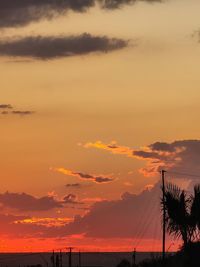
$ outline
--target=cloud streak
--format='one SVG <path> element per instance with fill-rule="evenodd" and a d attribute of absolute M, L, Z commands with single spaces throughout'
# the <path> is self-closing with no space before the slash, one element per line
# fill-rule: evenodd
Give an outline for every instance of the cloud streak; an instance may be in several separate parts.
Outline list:
<path fill-rule="evenodd" d="M 97 176 L 85 173 L 79 172 L 75 172 L 71 170 L 64 168 L 55 168 L 54 170 L 57 172 L 61 173 L 68 176 L 72 176 L 76 177 L 80 179 L 86 180 L 90 180 L 94 182 L 99 184 L 104 183 L 112 182 L 113 180 L 112 178 L 103 176 Z"/>
<path fill-rule="evenodd" d="M 124 48 L 128 46 L 128 41 L 121 39 L 114 38 L 110 38 L 105 36 L 95 36 L 86 33 L 76 36 L 73 35 L 69 36 L 49 36 L 45 37 L 39 36 L 33 36 L 21 38 L 17 38 L 5 40 L 0 40 L 0 56 L 19 57 L 30 58 L 44 60 L 52 59 L 57 58 L 75 56 L 82 55 L 86 55 L 91 53 L 95 53 L 99 52 L 104 53 Z"/>
<path fill-rule="evenodd" d="M 18 111 L 12 111 L 12 114 L 17 115 L 25 116 L 34 114 L 36 112 L 32 111 L 22 111 L 16 110 Z"/>
<path fill-rule="evenodd" d="M 8 104 L 0 104 L 0 114 L 3 115 L 16 115 L 25 116 L 34 114 L 36 112 L 27 110 L 26 111 L 20 110 L 13 110 L 14 108 L 12 105 Z"/>
<path fill-rule="evenodd" d="M 79 183 L 70 183 L 72 184 L 69 183 L 65 185 L 67 188 L 80 188 L 81 186 L 81 184 Z"/>
<path fill-rule="evenodd" d="M 9 104 L 0 104 L 0 109 L 12 109 L 13 107 Z"/>

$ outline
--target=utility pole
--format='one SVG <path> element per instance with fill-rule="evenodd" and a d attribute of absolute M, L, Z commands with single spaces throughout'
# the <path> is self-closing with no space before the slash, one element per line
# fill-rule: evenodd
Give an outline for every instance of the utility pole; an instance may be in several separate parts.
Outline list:
<path fill-rule="evenodd" d="M 134 248 L 134 250 L 132 254 L 132 267 L 135 267 L 136 265 L 136 248 Z"/>
<path fill-rule="evenodd" d="M 66 248 L 69 249 L 69 263 L 68 267 L 72 267 L 72 250 L 75 248 L 71 247 Z"/>
<path fill-rule="evenodd" d="M 53 252 L 51 256 L 52 267 L 55 267 L 55 254 L 53 249 Z"/>
<path fill-rule="evenodd" d="M 162 186 L 162 194 L 163 210 L 163 233 L 162 248 L 162 258 L 164 262 L 165 258 L 165 249 L 166 251 L 165 247 L 166 233 L 166 213 L 165 198 L 165 175 L 166 171 L 165 170 L 161 170 Z"/>
<path fill-rule="evenodd" d="M 60 267 L 63 267 L 62 260 L 62 250 L 60 250 L 60 256 L 59 254 L 60 263 Z"/>
<path fill-rule="evenodd" d="M 81 267 L 81 251 L 79 249 L 79 267 Z"/>

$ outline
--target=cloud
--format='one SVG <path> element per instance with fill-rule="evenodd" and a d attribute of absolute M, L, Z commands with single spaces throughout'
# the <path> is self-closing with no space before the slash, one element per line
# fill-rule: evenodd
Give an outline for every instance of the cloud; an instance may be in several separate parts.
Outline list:
<path fill-rule="evenodd" d="M 11 223 L 18 224 L 25 224 L 23 225 L 29 224 L 41 226 L 52 227 L 59 227 L 64 226 L 73 220 L 71 219 L 73 218 L 63 217 L 59 218 L 51 217 L 22 217 L 18 218 L 15 218 L 11 220 Z"/>
<path fill-rule="evenodd" d="M 156 184 L 152 189 L 147 189 L 137 195 L 127 192 L 121 195 L 121 199 L 117 200 L 110 201 L 106 200 L 98 202 L 93 205 L 88 213 L 82 217 L 75 217 L 74 221 L 70 223 L 66 228 L 67 232 L 76 234 L 85 233 L 85 237 L 106 238 L 150 238 L 154 238 L 155 227 L 161 227 L 160 209 L 160 184 Z M 141 236 L 143 232 L 145 236 Z M 160 229 L 159 228 L 161 234 L 161 228 Z"/>
<path fill-rule="evenodd" d="M 70 194 L 66 196 L 62 199 L 61 200 L 57 200 L 54 196 L 46 196 L 39 198 L 33 196 L 25 193 L 14 193 L 6 192 L 2 194 L 0 194 L 0 204 L 5 208 L 9 208 L 24 212 L 27 211 L 46 211 L 51 210 L 57 208 L 63 208 L 68 204 L 84 204 L 81 202 L 77 201 L 77 197 L 75 195 L 71 194 Z"/>
<path fill-rule="evenodd" d="M 69 194 L 63 198 L 63 204 L 85 204 L 82 202 L 77 201 L 77 196 L 73 194 Z"/>
<path fill-rule="evenodd" d="M 127 192 L 123 194 L 120 199 L 116 200 L 89 199 L 85 199 L 86 202 L 92 202 L 97 201 L 84 216 L 77 215 L 74 219 L 68 218 L 47 218 L 7 215 L 0 214 L 0 234 L 5 234 L 15 238 L 20 237 L 24 238 L 29 237 L 45 237 L 43 238 L 51 237 L 55 238 L 61 237 L 65 237 L 78 234 L 84 234 L 85 237 L 104 238 L 153 238 L 155 227 L 159 227 L 161 221 L 160 218 L 160 185 L 158 184 L 151 189 L 152 190 L 146 189 L 137 195 Z M 70 195 L 63 198 L 68 202 L 73 202 L 77 197 Z M 144 237 L 139 235 L 145 230 Z"/>
<path fill-rule="evenodd" d="M 13 107 L 9 104 L 0 104 L 0 109 L 12 109 Z"/>
<path fill-rule="evenodd" d="M 86 12 L 88 9 L 97 5 L 104 9 L 108 9 L 112 10 L 120 7 L 124 5 L 128 5 L 133 4 L 137 2 L 143 1 L 151 3 L 156 2 L 162 2 L 162 0 L 63 0 L 65 1 L 57 0 L 14 0 L 16 1 L 10 0 L 0 0 L 0 16 L 1 18 L 0 23 L 0 27 L 17 27 L 26 25 L 32 22 L 36 22 L 42 19 L 52 19 L 58 16 L 64 15 L 70 10 L 77 12 Z"/>
<path fill-rule="evenodd" d="M 12 111 L 12 114 L 24 116 L 29 115 L 31 115 L 35 113 L 34 111 L 21 111 L 17 110 L 19 111 Z"/>
<path fill-rule="evenodd" d="M 119 8 L 124 5 L 129 5 L 137 3 L 135 2 L 139 2 L 143 1 L 149 3 L 157 3 L 155 2 L 160 3 L 164 1 L 160 0 L 102 0 L 102 1 L 100 0 L 101 3 L 103 8 L 110 9 L 115 9 Z"/>
<path fill-rule="evenodd" d="M 88 148 L 95 148 L 108 151 L 112 153 L 113 154 L 117 154 L 124 155 L 128 157 L 132 157 L 133 155 L 132 156 L 133 149 L 130 148 L 126 146 L 121 146 L 117 145 L 116 141 L 112 141 L 111 143 L 107 144 L 104 143 L 100 141 L 95 141 L 97 142 L 89 142 L 83 145 L 83 147 Z"/>
<path fill-rule="evenodd" d="M 9 238 L 27 238 L 34 237 L 34 236 L 38 238 L 44 236 L 46 230 L 51 229 L 51 227 L 49 227 L 43 223 L 39 224 L 38 221 L 34 220 L 32 221 L 32 217 L 14 215 L 10 214 L 0 214 L 0 234 L 2 237 Z M 31 222 L 29 223 L 24 223 L 26 222 Z M 53 225 L 52 228 L 54 228 Z"/>
<path fill-rule="evenodd" d="M 68 176 L 74 176 L 80 179 L 88 180 L 92 180 L 91 181 L 101 184 L 99 183 L 105 183 L 112 182 L 113 180 L 113 178 L 101 176 L 97 176 L 85 173 L 77 172 L 72 171 L 64 168 L 57 168 L 53 169 L 53 170 Z"/>
<path fill-rule="evenodd" d="M 28 110 L 24 111 L 20 110 L 13 110 L 13 106 L 9 104 L 0 104 L 0 110 L 3 110 L 0 113 L 2 115 L 18 115 L 22 116 L 31 115 L 35 113 L 34 111 L 30 111 Z"/>
<path fill-rule="evenodd" d="M 164 168 L 170 172 L 183 172 L 196 173 L 196 174 L 200 173 L 200 162 L 199 158 L 200 152 L 200 140 L 178 140 L 170 143 L 164 142 L 156 142 L 147 146 L 145 146 L 139 149 L 135 149 L 124 146 L 119 146 L 116 142 L 112 142 L 108 144 L 99 141 L 92 143 L 92 142 L 82 145 L 86 148 L 95 148 L 103 150 L 108 151 L 113 154 L 117 154 L 122 155 L 140 160 L 146 161 L 146 166 L 139 170 L 146 176 L 153 176 L 157 175 L 160 170 Z M 186 177 L 188 175 L 182 175 L 182 177 Z"/>
<path fill-rule="evenodd" d="M 81 184 L 79 183 L 73 183 L 69 184 L 64 185 L 68 188 L 80 188 L 81 186 Z"/>
<path fill-rule="evenodd" d="M 86 55 L 86 54 L 99 52 L 103 53 L 112 51 L 124 48 L 128 46 L 128 41 L 121 39 L 114 38 L 110 38 L 105 36 L 93 36 L 87 33 L 75 36 L 74 35 L 68 36 L 49 36 L 45 37 L 39 36 L 34 36 L 4 40 L 0 40 L 0 55 L 3 56 L 18 57 L 31 58 L 43 60 L 81 55 Z"/>
<path fill-rule="evenodd" d="M 53 1 L 49 0 L 14 0 L 16 1 L 10 0 L 0 0 L 0 15 L 1 19 L 0 23 L 0 27 L 14 27 L 27 25 L 31 22 L 37 21 L 41 19 L 51 19 L 56 16 L 65 14 L 69 10 L 73 10 L 79 12 L 85 11 L 89 8 L 93 6 L 95 1 L 93 0 L 86 0 L 82 1 L 78 0 L 66 0 L 62 1 L 58 0 Z"/>
<path fill-rule="evenodd" d="M 37 198 L 28 194 L 24 193 L 15 193 L 5 192 L 7 193 L 0 194 L 0 204 L 1 204 L 5 207 L 16 209 L 22 211 L 41 211 L 50 210 L 56 208 L 60 208 L 63 206 L 60 202 L 49 196 L 45 196 L 41 198 Z"/>

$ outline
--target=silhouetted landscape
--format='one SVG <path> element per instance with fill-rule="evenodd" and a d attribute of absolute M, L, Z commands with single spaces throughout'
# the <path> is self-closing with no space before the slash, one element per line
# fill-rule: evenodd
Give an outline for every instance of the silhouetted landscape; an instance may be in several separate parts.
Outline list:
<path fill-rule="evenodd" d="M 200 69 L 200 0 L 0 0 L 0 185 L 0 267 L 200 267 Z"/>

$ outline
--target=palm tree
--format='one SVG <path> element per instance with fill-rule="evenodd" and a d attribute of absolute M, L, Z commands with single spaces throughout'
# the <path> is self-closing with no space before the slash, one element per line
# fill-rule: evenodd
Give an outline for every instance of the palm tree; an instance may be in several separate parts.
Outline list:
<path fill-rule="evenodd" d="M 165 194 L 164 203 L 162 203 L 162 207 L 163 207 L 165 203 L 166 213 L 166 224 L 168 233 L 172 235 L 176 238 L 182 238 L 184 245 L 188 244 L 192 240 L 194 228 L 192 227 L 191 226 L 191 213 L 190 215 L 191 199 L 185 195 L 187 194 L 177 186 L 172 184 L 168 184 L 166 188 Z M 195 205 L 193 208 L 195 216 L 197 215 L 196 207 Z M 196 216 L 192 219 L 196 222 Z M 200 220 L 200 215 L 199 218 Z"/>
<path fill-rule="evenodd" d="M 195 187 L 194 185 L 194 195 L 190 197 L 191 201 L 190 216 L 190 223 L 191 227 L 193 230 L 193 234 L 195 239 L 200 240 L 200 185 L 196 185 Z"/>

